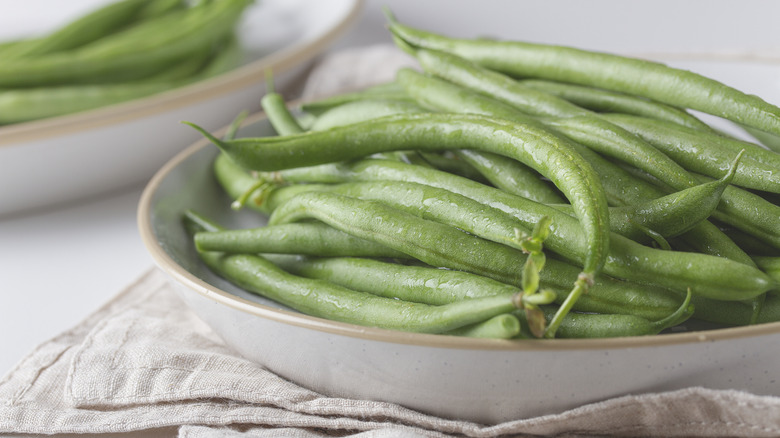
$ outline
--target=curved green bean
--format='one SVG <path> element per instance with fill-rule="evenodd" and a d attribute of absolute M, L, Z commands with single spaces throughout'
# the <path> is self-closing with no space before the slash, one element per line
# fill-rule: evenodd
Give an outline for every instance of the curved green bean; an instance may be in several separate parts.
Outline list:
<path fill-rule="evenodd" d="M 501 279 L 501 266 L 506 266 L 511 255 L 508 247 L 459 232 L 451 226 L 427 220 L 376 201 L 369 201 L 328 192 L 305 192 L 298 194 L 275 209 L 269 220 L 269 224 L 289 223 L 306 218 L 321 220 L 338 229 L 362 238 L 373 240 L 398 250 L 429 264 L 463 270 Z M 612 235 L 610 250 L 604 272 L 634 281 L 680 289 L 691 289 L 694 294 L 722 300 L 736 300 L 749 299 L 762 294 L 775 286 L 773 281 L 755 268 L 731 260 L 694 253 L 669 252 L 644 247 L 618 235 Z M 573 259 L 587 250 L 582 241 L 578 242 L 576 227 L 562 225 L 568 217 L 558 213 L 551 215 L 555 227 L 545 244 L 553 250 L 554 236 L 573 247 L 558 245 L 554 249 Z M 515 217 L 530 214 L 513 209 Z M 426 245 L 427 240 L 434 243 Z"/>
<path fill-rule="evenodd" d="M 705 132 L 713 132 L 711 127 L 686 111 L 682 109 L 638 96 L 615 92 L 603 89 L 579 85 L 536 79 L 519 79 L 518 82 L 523 86 L 548 93 L 566 100 L 581 107 L 594 111 L 606 113 L 619 113 L 628 114 L 666 121 Z"/>
<path fill-rule="evenodd" d="M 104 38 L 93 44 L 65 53 L 53 53 L 44 57 L 25 58 L 14 62 L 0 63 L 0 87 L 23 87 L 66 84 L 119 82 L 147 77 L 195 53 L 231 37 L 235 26 L 245 8 L 250 4 L 251 0 L 203 2 L 195 6 L 148 20 Z"/>
<path fill-rule="evenodd" d="M 10 62 L 18 58 L 32 57 L 74 49 L 95 41 L 115 32 L 140 18 L 149 18 L 155 14 L 167 12 L 167 9 L 156 11 L 151 11 L 147 8 L 157 2 L 153 0 L 124 0 L 103 6 L 73 21 L 41 38 L 33 40 L 28 43 L 18 45 L 3 52 L 0 57 L 5 62 Z"/>
<path fill-rule="evenodd" d="M 690 108 L 780 135 L 780 109 L 756 96 L 747 94 L 714 80 L 689 71 L 673 68 L 660 63 L 621 56 L 566 47 L 513 41 L 499 41 L 480 39 L 455 39 L 418 30 L 401 24 L 388 13 L 389 29 L 396 36 L 412 46 L 436 49 L 453 53 L 476 62 L 488 68 L 520 77 L 534 77 L 607 89 L 641 96 L 682 108 Z"/>
<path fill-rule="evenodd" d="M 732 140 L 717 134 L 710 134 L 634 116 L 613 114 L 604 116 L 608 120 L 641 137 L 691 171 L 713 177 L 719 177 L 724 165 L 740 150 L 746 150 L 745 155 L 734 179 L 733 184 L 751 189 L 780 193 L 780 159 L 775 153 L 759 149 L 758 146 Z"/>
<path fill-rule="evenodd" d="M 525 125 L 477 116 L 457 114 L 415 114 L 392 116 L 323 131 L 284 137 L 271 137 L 221 141 L 195 125 L 210 140 L 243 166 L 257 170 L 273 170 L 339 161 L 365 156 L 371 153 L 414 148 L 425 150 L 441 150 L 447 148 L 484 150 L 512 157 L 534 168 L 555 183 L 570 201 L 585 231 L 589 250 L 584 262 L 583 274 L 576 281 L 578 293 L 571 295 L 575 301 L 603 265 L 609 240 L 607 202 L 597 176 L 589 165 L 562 140 L 532 125 Z"/>

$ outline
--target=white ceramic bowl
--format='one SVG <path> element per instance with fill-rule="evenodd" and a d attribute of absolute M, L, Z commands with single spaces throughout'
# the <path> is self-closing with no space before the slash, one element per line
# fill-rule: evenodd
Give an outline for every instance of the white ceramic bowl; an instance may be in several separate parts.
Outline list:
<path fill-rule="evenodd" d="M 193 130 L 180 124 L 181 120 L 197 120 L 212 130 L 224 126 L 242 110 L 256 111 L 265 89 L 265 70 L 273 70 L 276 84 L 280 90 L 297 80 L 310 61 L 345 31 L 358 15 L 361 0 L 263 0 L 250 7 L 240 26 L 239 35 L 247 53 L 246 64 L 221 76 L 154 96 L 81 113 L 0 127 L 0 217 L 53 204 L 65 203 L 146 182 L 160 166 L 198 137 Z M 59 0 L 32 0 L 19 10 L 46 10 L 47 2 L 52 9 L 69 11 Z M 7 11 L 0 17 L 0 24 L 14 21 L 14 14 Z"/>
<path fill-rule="evenodd" d="M 229 207 L 230 201 L 213 180 L 210 165 L 218 149 L 201 140 L 167 163 L 150 181 L 140 200 L 138 218 L 141 237 L 157 265 L 166 272 L 186 302 L 237 352 L 288 379 L 310 389 L 332 396 L 393 402 L 425 413 L 489 424 L 563 411 L 591 402 L 622 395 L 661 391 L 696 386 L 718 389 L 742 389 L 758 394 L 780 395 L 780 377 L 776 368 L 780 360 L 780 323 L 748 327 L 660 335 L 647 337 L 592 340 L 483 340 L 398 332 L 328 321 L 294 312 L 266 299 L 245 292 L 214 275 L 201 264 L 190 240 L 181 227 L 182 211 L 192 208 L 227 226 L 236 228 L 262 225 L 262 217 L 252 212 L 234 212 Z M 274 135 L 269 123 L 258 115 L 243 128 L 241 136 Z"/>

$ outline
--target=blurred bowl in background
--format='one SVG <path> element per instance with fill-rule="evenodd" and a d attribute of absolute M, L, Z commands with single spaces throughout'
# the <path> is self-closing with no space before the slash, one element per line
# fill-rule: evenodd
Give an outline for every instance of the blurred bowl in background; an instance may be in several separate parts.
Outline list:
<path fill-rule="evenodd" d="M 148 180 L 161 165 L 198 137 L 193 130 L 180 124 L 181 120 L 196 120 L 211 130 L 225 125 L 243 110 L 256 111 L 265 89 L 265 72 L 272 69 L 277 89 L 283 90 L 301 77 L 312 60 L 348 29 L 357 16 L 362 0 L 261 0 L 247 10 L 239 30 L 239 36 L 246 53 L 246 61 L 243 66 L 220 76 L 156 95 L 85 112 L 0 127 L 0 217 L 57 204 L 61 204 L 130 187 Z M 25 4 L 25 8 L 47 10 L 46 3 L 58 5 L 47 9 L 69 12 L 58 0 L 36 0 Z M 14 13 L 5 13 L 0 19 L 0 29 L 4 21 L 14 21 Z M 17 26 L 6 26 L 6 39 L 16 35 L 7 35 L 8 29 L 19 30 Z M 71 7 L 84 6 L 75 1 Z M 42 25 L 53 24 L 41 19 Z"/>

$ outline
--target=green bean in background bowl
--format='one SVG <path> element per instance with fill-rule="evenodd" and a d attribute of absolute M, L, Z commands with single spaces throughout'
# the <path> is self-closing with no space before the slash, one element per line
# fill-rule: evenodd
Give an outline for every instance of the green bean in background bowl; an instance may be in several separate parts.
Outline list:
<path fill-rule="evenodd" d="M 146 182 L 160 166 L 198 136 L 183 127 L 168 129 L 180 120 L 196 119 L 214 130 L 226 124 L 242 109 L 257 110 L 264 91 L 263 72 L 273 69 L 279 87 L 288 87 L 308 65 L 356 20 L 360 0 L 331 0 L 327 5 L 313 0 L 214 0 L 192 2 L 177 0 L 92 0 L 88 2 L 62 2 L 55 0 L 35 0 L 11 7 L 0 19 L 0 35 L 18 40 L 0 46 L 0 69 L 7 81 L 0 88 L 0 186 L 19 188 L 0 192 L 0 216 L 24 213 L 133 187 Z M 117 11 L 129 14 L 136 11 L 125 25 L 98 26 L 94 24 Z M 109 8 L 65 26 L 69 18 L 89 13 L 87 3 Z M 83 26 L 104 36 L 93 43 L 84 43 Z M 46 80 L 47 86 L 12 86 L 12 81 Z M 90 77 L 76 83 L 59 83 L 76 74 L 89 73 Z M 42 7 L 50 11 L 46 17 L 36 17 L 31 11 Z M 22 188 L 14 183 L 21 179 L 28 181 Z M 206 32 L 197 30 L 206 23 Z M 45 36 L 58 29 L 51 38 Z"/>

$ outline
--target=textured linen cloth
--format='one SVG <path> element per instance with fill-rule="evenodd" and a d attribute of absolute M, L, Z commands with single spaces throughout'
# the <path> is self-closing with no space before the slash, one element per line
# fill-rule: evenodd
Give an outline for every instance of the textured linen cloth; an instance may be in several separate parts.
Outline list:
<path fill-rule="evenodd" d="M 342 437 L 373 438 L 540 436 L 577 437 L 581 436 L 780 437 L 780 399 L 732 391 L 717 391 L 695 388 L 657 394 L 631 395 L 591 404 L 558 414 L 519 420 L 496 425 L 483 425 L 434 417 L 388 403 L 326 397 L 287 381 L 231 351 L 207 325 L 188 309 L 161 271 L 153 268 L 84 321 L 37 348 L 0 381 L 0 433 L 58 434 L 63 433 L 109 434 L 135 432 L 134 436 L 231 437 L 293 437 L 297 438 Z M 414 64 L 397 50 L 384 46 L 338 53 L 323 60 L 312 72 L 303 93 L 312 96 L 389 80 L 398 66 Z"/>

